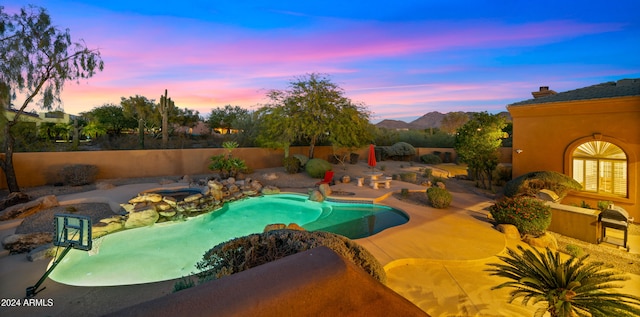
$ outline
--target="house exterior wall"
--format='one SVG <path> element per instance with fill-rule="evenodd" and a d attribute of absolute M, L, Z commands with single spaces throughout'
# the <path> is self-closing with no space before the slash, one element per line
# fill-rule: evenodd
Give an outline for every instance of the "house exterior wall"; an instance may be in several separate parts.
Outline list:
<path fill-rule="evenodd" d="M 514 178 L 529 172 L 545 170 L 559 172 L 572 177 L 572 152 L 582 143 L 594 140 L 603 140 L 617 145 L 626 153 L 628 161 L 628 194 L 626 198 L 574 191 L 562 201 L 566 204 L 580 204 L 584 201 L 595 207 L 598 200 L 609 200 L 627 210 L 636 222 L 640 221 L 640 213 L 638 201 L 639 190 L 640 124 L 640 96 L 621 97 L 509 106 L 508 109 L 513 119 L 513 152 L 512 165 Z"/>

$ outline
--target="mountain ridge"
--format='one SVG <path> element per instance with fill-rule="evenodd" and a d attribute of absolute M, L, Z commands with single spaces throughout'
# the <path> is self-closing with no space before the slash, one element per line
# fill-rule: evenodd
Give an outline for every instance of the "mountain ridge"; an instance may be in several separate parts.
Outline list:
<path fill-rule="evenodd" d="M 381 128 L 400 130 L 420 130 L 434 128 L 440 128 L 442 120 L 445 116 L 447 114 L 436 111 L 431 112 L 427 113 L 417 119 L 412 121 L 408 123 L 404 121 L 400 120 L 385 119 L 375 124 L 376 127 Z M 504 111 L 497 114 L 503 116 L 507 119 L 507 122 L 511 122 L 511 116 L 507 111 Z M 464 112 L 471 117 L 475 113 L 479 112 Z"/>

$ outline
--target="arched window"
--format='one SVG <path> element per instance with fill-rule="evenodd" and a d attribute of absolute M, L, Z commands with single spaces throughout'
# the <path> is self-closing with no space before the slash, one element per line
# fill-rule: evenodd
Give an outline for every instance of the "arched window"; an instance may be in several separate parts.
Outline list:
<path fill-rule="evenodd" d="M 627 197 L 627 186 L 628 180 L 627 173 L 627 156 L 621 148 L 611 143 L 603 141 L 591 141 L 582 144 L 576 148 L 572 155 L 573 163 L 573 178 L 577 181 L 582 184 L 584 191 Z"/>

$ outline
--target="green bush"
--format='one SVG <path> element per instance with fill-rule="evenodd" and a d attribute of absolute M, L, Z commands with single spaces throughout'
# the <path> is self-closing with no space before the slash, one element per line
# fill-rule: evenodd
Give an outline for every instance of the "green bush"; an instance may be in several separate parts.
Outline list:
<path fill-rule="evenodd" d="M 584 250 L 579 246 L 571 244 L 567 244 L 565 248 L 567 254 L 571 255 L 573 257 L 582 257 L 584 254 Z"/>
<path fill-rule="evenodd" d="M 452 195 L 446 189 L 438 187 L 430 187 L 426 192 L 429 201 L 434 208 L 445 209 L 449 207 L 451 203 L 452 199 Z"/>
<path fill-rule="evenodd" d="M 285 169 L 286 172 L 290 174 L 294 174 L 298 173 L 301 169 L 301 165 L 300 160 L 294 157 L 287 157 L 283 159 L 283 165 Z"/>
<path fill-rule="evenodd" d="M 499 224 L 511 224 L 517 227 L 521 234 L 528 234 L 536 236 L 542 235 L 549 226 L 551 222 L 551 212 L 550 207 L 546 205 L 540 200 L 534 198 L 524 196 L 506 197 L 496 202 L 493 206 L 488 208 L 494 220 Z"/>
<path fill-rule="evenodd" d="M 420 159 L 423 163 L 428 164 L 440 164 L 442 163 L 442 159 L 438 156 L 434 154 L 428 154 L 420 156 Z"/>
<path fill-rule="evenodd" d="M 425 168 L 422 172 L 422 177 L 427 178 L 427 179 L 431 177 L 433 173 L 433 170 L 429 168 Z"/>
<path fill-rule="evenodd" d="M 62 181 L 65 185 L 76 186 L 84 185 L 93 183 L 96 179 L 97 174 L 98 170 L 97 166 L 93 165 L 74 164 L 70 165 L 64 166 L 60 172 L 60 177 Z"/>
<path fill-rule="evenodd" d="M 217 245 L 205 253 L 202 260 L 197 263 L 196 268 L 201 271 L 197 274 L 200 281 L 216 279 L 233 274 L 294 254 L 322 246 L 326 246 L 350 262 L 361 268 L 374 278 L 382 283 L 386 283 L 386 274 L 381 264 L 364 248 L 346 237 L 327 232 L 319 231 L 313 232 L 283 229 L 270 231 L 263 233 L 250 235 L 234 239 Z"/>
<path fill-rule="evenodd" d="M 504 193 L 506 197 L 525 196 L 530 196 L 535 197 L 541 189 L 546 189 L 554 191 L 560 198 L 564 198 L 572 190 L 579 190 L 583 187 L 579 183 L 569 176 L 557 172 L 549 171 L 539 171 L 535 172 L 531 172 L 520 176 L 506 183 L 504 189 Z"/>
<path fill-rule="evenodd" d="M 408 157 L 415 156 L 416 152 L 415 148 L 410 144 L 405 142 L 398 142 L 389 147 L 386 148 L 386 155 L 392 159 L 405 159 Z"/>
<path fill-rule="evenodd" d="M 300 162 L 300 166 L 303 167 L 306 165 L 309 160 L 309 159 L 306 155 L 300 154 L 295 154 L 291 156 L 301 161 Z"/>
<path fill-rule="evenodd" d="M 313 178 L 323 178 L 326 172 L 332 170 L 332 165 L 327 161 L 322 159 L 314 158 L 309 160 L 305 166 L 305 169 L 309 176 Z"/>

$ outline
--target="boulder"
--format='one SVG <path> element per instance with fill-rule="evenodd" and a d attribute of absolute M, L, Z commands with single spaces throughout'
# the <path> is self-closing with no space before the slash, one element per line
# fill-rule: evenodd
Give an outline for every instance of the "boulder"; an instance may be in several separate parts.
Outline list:
<path fill-rule="evenodd" d="M 48 232 L 37 232 L 39 233 L 20 234 L 16 234 L 10 235 L 4 238 L 2 242 L 3 246 L 7 250 L 12 254 L 28 252 L 42 245 L 48 244 L 53 241 L 53 237 L 52 233 Z"/>
<path fill-rule="evenodd" d="M 109 218 L 102 219 L 96 223 L 92 227 L 92 238 L 98 238 L 111 233 L 124 229 L 124 222 L 121 217 L 113 217 Z"/>
<path fill-rule="evenodd" d="M 23 204 L 12 206 L 4 210 L 0 215 L 0 221 L 19 218 L 24 218 L 35 214 L 41 210 L 43 210 L 54 207 L 59 206 L 59 204 L 55 195 L 47 195 Z"/>
<path fill-rule="evenodd" d="M 504 233 L 507 239 L 517 240 L 521 240 L 521 237 L 518 229 L 514 225 L 508 224 L 497 224 L 496 229 L 502 233 Z"/>
<path fill-rule="evenodd" d="M 174 197 L 169 196 L 165 196 L 164 198 L 163 196 L 163 202 L 166 203 L 172 207 L 172 208 L 175 207 L 177 203 L 177 199 Z"/>
<path fill-rule="evenodd" d="M 440 188 L 445 189 L 446 189 L 446 185 L 442 182 L 436 182 L 436 184 L 435 185 Z"/>
<path fill-rule="evenodd" d="M 214 180 L 209 180 L 211 181 L 208 181 L 207 185 L 210 189 L 214 189 L 221 190 L 224 186 L 223 184 L 219 182 Z"/>
<path fill-rule="evenodd" d="M 11 206 L 28 202 L 31 198 L 26 194 L 22 192 L 13 192 L 8 194 L 7 198 L 4 199 L 0 201 L 0 210 L 4 209 Z"/>
<path fill-rule="evenodd" d="M 311 190 L 309 194 L 309 200 L 318 202 L 322 202 L 324 201 L 324 197 L 322 193 L 318 190 Z"/>
<path fill-rule="evenodd" d="M 184 200 L 185 202 L 190 203 L 198 200 L 203 197 L 203 195 L 199 193 L 185 197 Z"/>
<path fill-rule="evenodd" d="M 307 231 L 304 228 L 295 223 L 291 223 L 285 227 L 287 228 L 285 229 L 301 231 Z"/>
<path fill-rule="evenodd" d="M 280 193 L 280 189 L 279 188 L 274 186 L 269 185 L 262 188 L 261 193 L 265 195 L 275 194 L 279 194 Z"/>
<path fill-rule="evenodd" d="M 560 201 L 561 200 L 560 198 L 554 191 L 546 189 L 542 189 L 537 193 L 537 197 L 542 200 L 556 203 Z"/>
<path fill-rule="evenodd" d="M 263 231 L 264 232 L 268 232 L 268 231 L 285 229 L 286 227 L 286 225 L 282 223 L 278 223 L 276 224 L 270 224 L 266 225 Z"/>
<path fill-rule="evenodd" d="M 146 195 L 145 193 L 146 201 L 150 202 L 155 203 L 162 201 L 163 197 L 162 195 L 155 193 L 147 193 Z"/>
<path fill-rule="evenodd" d="M 149 226 L 157 222 L 159 218 L 159 214 L 151 204 L 148 208 L 143 208 L 137 209 L 130 213 L 129 214 L 127 219 L 125 223 L 125 228 L 127 229 L 140 227 Z"/>
<path fill-rule="evenodd" d="M 177 211 L 173 209 L 169 210 L 161 211 L 158 212 L 160 216 L 166 217 L 168 218 L 172 217 L 176 215 Z"/>
<path fill-rule="evenodd" d="M 327 197 L 331 195 L 332 191 L 330 186 L 327 184 L 320 184 L 318 189 L 319 191 L 323 196 L 323 197 Z"/>
<path fill-rule="evenodd" d="M 542 236 L 536 237 L 529 235 L 525 235 L 523 241 L 534 247 L 545 248 L 549 248 L 553 250 L 557 250 L 558 244 L 556 238 L 552 235 L 547 232 L 545 232 Z"/>

